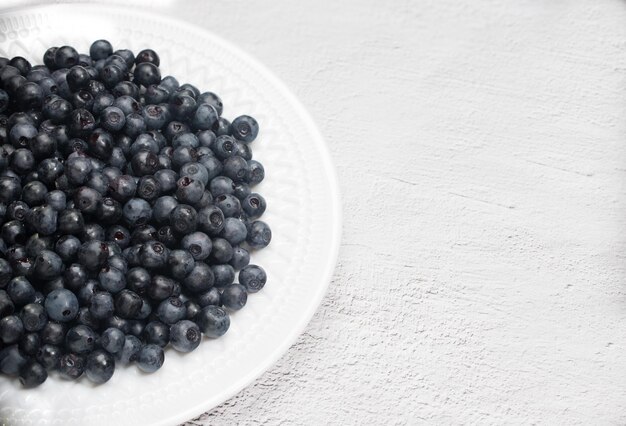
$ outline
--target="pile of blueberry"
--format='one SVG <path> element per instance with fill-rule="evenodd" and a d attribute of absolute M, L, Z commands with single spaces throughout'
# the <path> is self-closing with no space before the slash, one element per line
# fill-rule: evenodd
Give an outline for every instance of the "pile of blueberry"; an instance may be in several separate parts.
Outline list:
<path fill-rule="evenodd" d="M 32 66 L 24 57 L 0 58 L 0 373 L 18 378 L 25 387 L 39 386 L 53 370 L 66 379 L 76 379 L 84 374 L 94 383 L 104 383 L 112 377 L 116 364 L 136 363 L 146 373 L 157 371 L 164 363 L 164 349 L 169 343 L 176 351 L 189 352 L 199 346 L 203 335 L 213 338 L 221 337 L 230 326 L 229 312 L 243 308 L 248 294 L 262 290 L 267 278 L 263 268 L 250 264 L 250 250 L 265 248 L 272 238 L 269 226 L 258 219 L 266 209 L 265 199 L 251 188 L 264 179 L 264 167 L 252 158 L 251 144 L 260 130 L 254 117 L 243 115 L 230 122 L 222 117 L 223 103 L 215 93 L 201 92 L 192 84 L 181 84 L 172 76 L 161 77 L 158 54 L 148 48 L 136 54 L 126 49 L 114 51 L 109 41 L 94 41 L 87 56 L 68 46 L 53 47 L 44 52 L 44 65 Z"/>

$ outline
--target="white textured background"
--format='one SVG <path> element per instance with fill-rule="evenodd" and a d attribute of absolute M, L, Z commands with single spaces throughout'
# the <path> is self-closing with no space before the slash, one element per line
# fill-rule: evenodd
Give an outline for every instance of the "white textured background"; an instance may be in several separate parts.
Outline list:
<path fill-rule="evenodd" d="M 245 391 L 189 425 L 269 425 L 463 423 L 626 424 L 626 1 L 606 0 L 341 1 L 164 1 L 158 2 L 165 13 L 184 18 L 239 44 L 282 78 L 310 110 L 326 138 L 339 173 L 345 219 L 339 263 L 327 297 L 303 336 L 281 361 Z"/>

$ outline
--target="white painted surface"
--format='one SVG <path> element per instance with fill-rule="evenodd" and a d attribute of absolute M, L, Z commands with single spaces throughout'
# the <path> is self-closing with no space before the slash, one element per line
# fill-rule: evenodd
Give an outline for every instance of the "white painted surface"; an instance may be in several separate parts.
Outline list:
<path fill-rule="evenodd" d="M 423 1 L 287 1 L 194 1 L 162 3 L 165 13 L 186 18 L 234 42 L 257 57 L 286 82 L 310 110 L 328 141 L 339 173 L 345 217 L 339 265 L 325 301 L 300 340 L 279 363 L 239 395 L 190 424 L 365 424 L 462 423 L 625 424 L 626 416 L 626 2 L 617 0 Z"/>

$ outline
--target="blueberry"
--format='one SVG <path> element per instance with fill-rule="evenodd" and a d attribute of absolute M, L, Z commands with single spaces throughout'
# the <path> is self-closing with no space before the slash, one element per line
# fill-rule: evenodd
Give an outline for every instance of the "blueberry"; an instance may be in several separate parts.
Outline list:
<path fill-rule="evenodd" d="M 123 130 L 125 134 L 131 137 L 136 137 L 147 130 L 147 126 L 143 117 L 140 113 L 131 113 L 126 116 L 126 122 Z"/>
<path fill-rule="evenodd" d="M 38 350 L 36 355 L 36 359 L 42 366 L 48 370 L 56 369 L 59 364 L 59 361 L 61 357 L 61 349 L 57 346 L 49 344 L 43 344 Z"/>
<path fill-rule="evenodd" d="M 66 201 L 66 196 L 64 192 L 59 190 L 54 190 L 46 193 L 45 197 L 44 202 L 50 206 L 50 207 L 58 212 L 65 209 Z"/>
<path fill-rule="evenodd" d="M 73 324 L 78 325 L 83 325 L 88 327 L 94 330 L 100 328 L 99 320 L 93 316 L 90 312 L 88 307 L 84 306 L 79 309 L 79 312 Z"/>
<path fill-rule="evenodd" d="M 76 257 L 81 244 L 80 240 L 74 236 L 70 235 L 64 235 L 58 239 L 55 245 L 55 251 L 61 258 L 65 262 L 69 262 L 73 261 Z"/>
<path fill-rule="evenodd" d="M 215 94 L 211 92 L 205 92 L 196 97 L 199 104 L 207 104 L 213 106 L 219 115 L 221 115 L 223 110 L 223 104 L 220 98 Z"/>
<path fill-rule="evenodd" d="M 174 93 L 170 99 L 170 103 L 169 103 L 171 112 L 174 119 L 182 121 L 188 121 L 195 111 L 197 107 L 197 103 L 192 97 L 182 93 Z"/>
<path fill-rule="evenodd" d="M 160 275 L 154 275 L 151 281 L 150 286 L 147 291 L 148 296 L 153 300 L 158 301 L 162 301 L 173 295 L 175 284 L 173 280 L 167 277 Z"/>
<path fill-rule="evenodd" d="M 122 251 L 123 256 L 126 260 L 128 265 L 132 267 L 140 264 L 139 254 L 142 244 L 137 244 L 139 245 L 134 245 L 126 248 Z"/>
<path fill-rule="evenodd" d="M 136 194 L 137 185 L 135 181 L 132 176 L 126 175 L 121 175 L 111 180 L 109 190 L 109 195 L 114 199 L 120 202 L 125 202 L 132 198 Z"/>
<path fill-rule="evenodd" d="M 153 153 L 148 151 L 142 150 L 137 153 L 132 157 L 131 162 L 132 168 L 135 173 L 139 176 L 149 175 L 153 175 L 158 169 L 158 159 L 157 155 Z"/>
<path fill-rule="evenodd" d="M 153 176 L 144 176 L 140 179 L 137 191 L 137 195 L 142 198 L 150 202 L 160 196 L 161 190 L 159 181 Z"/>
<path fill-rule="evenodd" d="M 20 370 L 27 362 L 27 358 L 20 351 L 17 344 L 8 346 L 1 350 L 0 351 L 0 372 L 10 376 L 17 376 Z"/>
<path fill-rule="evenodd" d="M 11 221 L 4 223 L 0 231 L 0 234 L 5 242 L 10 245 L 24 243 L 26 238 L 26 230 L 23 223 L 19 220 L 11 220 Z"/>
<path fill-rule="evenodd" d="M 193 255 L 187 250 L 172 250 L 168 259 L 168 269 L 171 276 L 176 279 L 180 280 L 185 278 L 193 269 L 195 265 L 195 261 Z"/>
<path fill-rule="evenodd" d="M 25 277 L 21 276 L 17 276 L 11 279 L 7 285 L 6 291 L 12 301 L 16 305 L 23 305 L 34 302 L 35 290 L 29 281 Z"/>
<path fill-rule="evenodd" d="M 113 49 L 111 44 L 109 41 L 102 39 L 93 42 L 90 47 L 89 54 L 93 60 L 104 59 L 108 57 L 113 53 Z"/>
<path fill-rule="evenodd" d="M 131 228 L 147 223 L 151 218 L 152 214 L 152 210 L 149 204 L 146 200 L 139 198 L 131 198 L 123 207 L 122 215 L 125 222 Z"/>
<path fill-rule="evenodd" d="M 76 235 L 82 232 L 84 225 L 84 219 L 80 211 L 75 209 L 67 209 L 62 211 L 58 215 L 58 230 L 64 234 L 72 234 Z"/>
<path fill-rule="evenodd" d="M 11 315 L 0 319 L 0 340 L 3 344 L 8 345 L 18 342 L 22 336 L 24 332 L 24 327 L 22 321 L 19 316 L 15 315 Z"/>
<path fill-rule="evenodd" d="M 201 293 L 207 291 L 214 283 L 214 276 L 212 270 L 205 262 L 197 261 L 191 271 L 182 281 L 182 283 L 186 290 L 192 293 Z"/>
<path fill-rule="evenodd" d="M 218 137 L 221 136 L 230 136 L 231 130 L 231 125 L 230 121 L 223 117 L 220 117 L 220 118 L 215 124 L 212 130 Z"/>
<path fill-rule="evenodd" d="M 172 143 L 171 144 L 173 148 L 183 147 L 194 148 L 199 148 L 199 142 L 198 138 L 195 134 L 188 132 L 183 133 L 179 133 L 175 135 L 172 139 Z"/>
<path fill-rule="evenodd" d="M 235 186 L 233 194 L 235 197 L 241 201 L 251 194 L 251 189 L 249 185 L 245 183 L 241 182 L 236 184 L 235 185 Z"/>
<path fill-rule="evenodd" d="M 107 261 L 108 265 L 117 269 L 121 271 L 122 271 L 125 275 L 128 270 L 128 266 L 126 261 L 121 255 L 121 251 L 120 249 L 120 253 L 109 257 Z M 113 244 L 119 248 L 116 243 L 111 243 Z M 109 248 L 110 253 L 111 252 L 111 248 Z"/>
<path fill-rule="evenodd" d="M 41 160 L 52 156 L 56 150 L 57 146 L 56 139 L 49 134 L 45 133 L 39 133 L 36 137 L 29 140 L 29 148 L 33 154 L 36 159 Z"/>
<path fill-rule="evenodd" d="M 70 69 L 66 76 L 67 83 L 70 89 L 74 92 L 76 92 L 86 87 L 90 79 L 90 75 L 85 67 L 80 65 L 76 65 Z"/>
<path fill-rule="evenodd" d="M 227 286 L 233 283 L 235 278 L 235 273 L 234 269 L 231 265 L 227 264 L 218 264 L 210 266 L 214 276 L 214 286 L 222 288 Z"/>
<path fill-rule="evenodd" d="M 29 332 L 39 331 L 43 329 L 47 322 L 48 321 L 47 316 L 45 309 L 42 305 L 36 303 L 32 303 L 24 306 L 20 312 L 20 316 L 25 330 Z"/>
<path fill-rule="evenodd" d="M 229 177 L 223 176 L 217 176 L 211 180 L 209 184 L 209 188 L 214 198 L 216 198 L 222 195 L 229 195 L 234 193 L 235 185 L 233 181 Z"/>
<path fill-rule="evenodd" d="M 202 197 L 204 193 L 204 184 L 200 180 L 196 180 L 188 176 L 184 176 L 179 179 L 177 183 L 176 197 L 180 203 L 193 204 L 199 201 Z"/>
<path fill-rule="evenodd" d="M 176 184 L 178 176 L 173 170 L 168 170 L 162 169 L 164 170 L 158 170 L 154 175 L 155 179 L 159 182 L 162 193 L 168 193 L 172 191 L 176 188 Z"/>
<path fill-rule="evenodd" d="M 210 257 L 213 260 L 219 263 L 226 263 L 230 261 L 233 256 L 233 248 L 231 244 L 226 240 L 222 238 L 214 238 L 212 241 L 213 248 Z"/>
<path fill-rule="evenodd" d="M 85 362 L 84 358 L 76 354 L 70 353 L 66 353 L 60 357 L 58 367 L 58 371 L 62 378 L 69 380 L 75 380 L 83 374 L 85 366 Z"/>
<path fill-rule="evenodd" d="M 84 243 L 78 251 L 78 260 L 88 271 L 96 271 L 104 266 L 109 255 L 109 253 L 107 245 L 101 241 L 96 240 L 92 240 Z"/>
<path fill-rule="evenodd" d="M 64 273 L 64 279 L 65 287 L 72 291 L 76 292 L 82 287 L 84 286 L 88 278 L 88 273 L 84 266 L 77 263 L 73 263 L 67 267 Z"/>
<path fill-rule="evenodd" d="M 180 134 L 189 133 L 191 129 L 186 124 L 176 120 L 172 120 L 167 124 L 163 130 L 164 135 L 168 141 L 172 142 L 176 136 Z"/>
<path fill-rule="evenodd" d="M 65 164 L 64 169 L 69 182 L 74 185 L 81 185 L 85 183 L 88 179 L 93 167 L 91 162 L 88 158 L 84 157 L 74 157 L 68 159 Z"/>
<path fill-rule="evenodd" d="M 114 96 L 108 93 L 100 93 L 94 97 L 93 110 L 93 114 L 100 116 L 100 123 L 102 127 L 110 131 L 114 131 L 114 129 L 108 128 L 104 125 L 103 118 L 103 113 L 107 108 L 112 107 L 113 103 L 115 100 Z M 121 130 L 123 126 L 118 129 L 116 127 L 115 131 Z M 125 122 L 125 114 L 121 113 L 124 118 L 124 124 Z"/>
<path fill-rule="evenodd" d="M 71 291 L 64 289 L 57 289 L 48 294 L 45 301 L 45 306 L 48 317 L 55 321 L 64 322 L 68 322 L 74 319 L 78 313 L 79 307 L 78 301 L 75 295 Z"/>
<path fill-rule="evenodd" d="M 135 56 L 131 50 L 125 49 L 119 49 L 112 53 L 118 56 L 124 60 L 128 69 L 132 68 L 132 64 L 133 65 L 135 60 Z"/>
<path fill-rule="evenodd" d="M 44 94 L 42 88 L 36 83 L 30 82 L 26 82 L 17 88 L 15 95 L 16 100 L 20 108 L 24 110 L 40 109 L 42 105 Z"/>
<path fill-rule="evenodd" d="M 120 330 L 116 328 L 107 328 L 102 334 L 100 340 L 101 347 L 110 353 L 115 354 L 120 352 L 124 346 L 125 341 L 125 337 L 124 333 Z"/>
<path fill-rule="evenodd" d="M 102 196 L 99 192 L 94 189 L 87 187 L 81 187 L 74 193 L 74 203 L 77 208 L 83 213 L 91 214 L 97 211 L 102 200 Z"/>
<path fill-rule="evenodd" d="M 27 215 L 26 221 L 37 233 L 44 235 L 50 235 L 57 231 L 58 212 L 48 205 L 43 205 L 32 208 Z"/>
<path fill-rule="evenodd" d="M 74 66 L 78 63 L 79 58 L 79 54 L 73 47 L 67 46 L 60 46 L 54 53 L 54 65 L 58 68 L 70 68 Z"/>
<path fill-rule="evenodd" d="M 208 184 L 209 180 L 209 175 L 207 170 L 202 164 L 195 162 L 191 162 L 183 165 L 180 170 L 180 176 L 184 177 L 188 177 L 196 181 L 198 181 L 202 184 L 203 188 Z"/>
<path fill-rule="evenodd" d="M 134 70 L 134 81 L 139 84 L 145 87 L 153 84 L 157 84 L 160 82 L 161 78 L 160 72 L 157 65 L 149 62 L 139 62 L 136 66 Z"/>
<path fill-rule="evenodd" d="M 86 354 L 92 351 L 96 344 L 96 334 L 90 327 L 83 325 L 78 325 L 68 330 L 66 337 L 66 346 L 69 351 L 82 355 Z"/>
<path fill-rule="evenodd" d="M 153 344 L 147 344 L 140 350 L 137 361 L 138 367 L 143 371 L 147 373 L 152 373 L 160 369 L 163 364 L 164 360 L 164 354 L 163 350 L 159 345 Z"/>
<path fill-rule="evenodd" d="M 151 241 L 150 242 L 144 243 L 141 248 L 139 254 L 141 264 L 148 269 L 156 269 L 161 268 L 166 265 L 169 254 L 169 250 L 161 242 Z"/>
<path fill-rule="evenodd" d="M 220 234 L 222 238 L 226 239 L 231 245 L 236 245 L 246 241 L 247 234 L 247 230 L 245 225 L 243 221 L 237 218 L 231 217 L 227 217 L 224 221 L 224 226 Z"/>
<path fill-rule="evenodd" d="M 121 351 L 116 354 L 116 360 L 122 364 L 127 364 L 133 362 L 138 359 L 138 354 L 141 349 L 142 345 L 141 341 L 137 337 L 130 335 L 126 335 L 123 347 Z"/>
<path fill-rule="evenodd" d="M 247 301 L 247 294 L 246 289 L 243 285 L 239 284 L 232 284 L 225 287 L 222 292 L 221 297 L 221 304 L 225 307 L 232 310 L 238 310 L 244 307 Z"/>
<path fill-rule="evenodd" d="M 124 128 L 126 122 L 126 118 L 123 111 L 119 108 L 114 106 L 108 106 L 101 112 L 100 117 L 100 122 L 102 127 L 107 130 L 113 132 L 117 132 Z"/>
<path fill-rule="evenodd" d="M 251 293 L 255 293 L 262 289 L 265 285 L 267 280 L 267 275 L 263 268 L 257 265 L 248 265 L 243 268 L 239 273 L 239 282 L 246 287 L 247 291 Z"/>
<path fill-rule="evenodd" d="M 219 159 L 224 160 L 232 156 L 236 155 L 237 146 L 235 140 L 231 136 L 223 135 L 218 137 L 214 143 L 213 150 L 215 154 Z"/>
<path fill-rule="evenodd" d="M 146 91 L 144 95 L 146 103 L 151 104 L 159 104 L 167 101 L 169 97 L 169 92 L 164 88 L 160 86 L 156 85 L 151 85 L 146 88 Z"/>
<path fill-rule="evenodd" d="M 121 81 L 113 88 L 112 93 L 115 97 L 125 96 L 129 96 L 137 100 L 139 95 L 139 87 L 135 84 L 129 81 Z M 120 63 L 116 63 L 116 65 L 120 66 Z"/>
<path fill-rule="evenodd" d="M 43 250 L 36 256 L 33 266 L 33 272 L 38 279 L 49 280 L 60 276 L 63 268 L 63 262 L 60 256 L 51 250 Z"/>
<path fill-rule="evenodd" d="M 52 186 L 61 175 L 63 173 L 64 167 L 62 163 L 58 159 L 54 158 L 46 159 L 39 163 L 37 170 L 40 180 L 49 186 Z M 0 187 L 2 187 L 2 178 L 0 178 Z"/>
<path fill-rule="evenodd" d="M 250 160 L 248 163 L 248 173 L 247 177 L 248 181 L 251 185 L 260 183 L 265 178 L 265 172 L 262 164 L 254 160 Z"/>
<path fill-rule="evenodd" d="M 158 55 L 154 50 L 150 49 L 144 49 L 138 53 L 135 59 L 135 64 L 138 65 L 142 63 L 148 63 L 153 64 L 158 67 L 160 64 L 160 59 Z"/>
<path fill-rule="evenodd" d="M 85 282 L 85 284 L 76 292 L 77 298 L 82 306 L 89 306 L 93 297 L 98 287 L 99 282 L 93 279 L 90 279 Z"/>
<path fill-rule="evenodd" d="M 111 379 L 115 369 L 115 360 L 111 354 L 101 349 L 97 349 L 89 354 L 86 359 L 85 372 L 86 375 L 89 380 L 96 384 L 102 384 Z"/>
<path fill-rule="evenodd" d="M 161 302 L 158 307 L 156 313 L 158 318 L 164 323 L 169 324 L 173 324 L 185 318 L 186 314 L 186 308 L 183 302 L 177 297 L 169 297 L 169 298 Z"/>
<path fill-rule="evenodd" d="M 45 382 L 48 376 L 45 368 L 39 363 L 34 361 L 30 361 L 20 368 L 19 373 L 19 380 L 23 387 L 28 388 L 33 388 L 38 386 Z"/>
<path fill-rule="evenodd" d="M 21 194 L 22 188 L 19 179 L 7 176 L 0 176 L 0 202 L 9 203 L 17 199 Z"/>
<path fill-rule="evenodd" d="M 10 159 L 10 166 L 16 173 L 21 174 L 26 174 L 34 168 L 35 164 L 35 158 L 32 152 L 25 148 L 20 148 L 15 150 Z"/>
<path fill-rule="evenodd" d="M 196 161 L 198 156 L 196 150 L 192 148 L 184 146 L 179 147 L 174 149 L 171 156 L 172 166 L 175 170 L 179 170 L 183 165 L 187 163 Z"/>
<path fill-rule="evenodd" d="M 215 124 L 219 118 L 219 113 L 213 105 L 207 104 L 198 104 L 191 121 L 192 128 L 195 130 L 210 130 Z"/>
<path fill-rule="evenodd" d="M 230 319 L 227 313 L 223 308 L 217 306 L 209 305 L 204 307 L 196 317 L 195 321 L 198 326 L 204 335 L 211 338 L 218 338 L 226 333 L 230 326 Z"/>
<path fill-rule="evenodd" d="M 95 292 L 91 298 L 89 304 L 89 311 L 94 318 L 99 319 L 105 319 L 111 316 L 115 310 L 113 298 L 109 292 Z"/>
<path fill-rule="evenodd" d="M 194 350 L 199 346 L 201 339 L 201 332 L 198 326 L 194 322 L 187 320 L 181 320 L 172 326 L 170 330 L 170 341 L 174 349 L 181 352 L 190 352 Z"/>
<path fill-rule="evenodd" d="M 214 200 L 214 204 L 221 210 L 226 218 L 231 217 L 239 217 L 241 214 L 241 203 L 234 195 L 228 194 L 217 195 Z"/>
<path fill-rule="evenodd" d="M 148 323 L 144 329 L 142 337 L 149 344 L 154 344 L 163 347 L 167 346 L 170 340 L 170 329 L 169 325 L 159 321 L 153 321 Z"/>
<path fill-rule="evenodd" d="M 135 140 L 130 147 L 130 155 L 133 156 L 137 155 L 140 151 L 146 151 L 152 154 L 157 155 L 160 149 L 159 147 L 159 143 L 151 134 L 147 133 L 141 133 Z M 137 163 L 141 166 L 144 165 Z M 158 155 L 157 158 L 158 161 Z"/>
<path fill-rule="evenodd" d="M 169 118 L 169 111 L 166 106 L 156 105 L 147 105 L 142 109 L 142 114 L 148 130 L 158 130 L 162 128 L 167 122 Z"/>
<path fill-rule="evenodd" d="M 124 289 L 117 294 L 115 300 L 115 311 L 119 317 L 130 319 L 131 318 L 135 318 L 140 311 L 142 306 L 143 302 L 140 296 L 134 292 L 130 290 Z"/>
<path fill-rule="evenodd" d="M 130 242 L 132 245 L 143 244 L 147 242 L 155 240 L 157 237 L 157 231 L 153 226 L 149 225 L 142 225 L 135 228 L 132 233 Z"/>
<path fill-rule="evenodd" d="M 40 333 L 41 340 L 45 344 L 55 345 L 57 346 L 63 344 L 66 333 L 66 326 L 62 323 L 52 321 L 48 321 L 44 326 Z"/>
<path fill-rule="evenodd" d="M 255 119 L 247 115 L 241 115 L 233 120 L 230 126 L 230 132 L 236 139 L 246 143 L 250 143 L 256 138 L 259 133 L 259 125 Z"/>
<path fill-rule="evenodd" d="M 248 233 L 247 240 L 248 245 L 255 249 L 260 249 L 266 247 L 270 243 L 272 236 L 271 230 L 268 225 L 264 222 L 258 220 L 253 222 Z"/>
<path fill-rule="evenodd" d="M 90 132 L 94 130 L 96 125 L 96 121 L 93 116 L 88 110 L 83 108 L 78 108 L 80 109 L 76 109 L 70 113 L 69 122 L 69 128 L 70 134 L 76 137 L 84 137 L 89 136 Z"/>
<path fill-rule="evenodd" d="M 96 223 L 90 223 L 85 225 L 83 231 L 81 235 L 81 241 L 97 240 L 101 241 L 105 240 L 105 231 L 103 227 Z"/>
<path fill-rule="evenodd" d="M 195 300 L 200 307 L 201 308 L 210 305 L 216 305 L 216 306 L 220 305 L 221 294 L 219 288 L 213 287 L 206 292 L 195 296 Z M 195 313 L 194 317 L 198 314 L 199 313 Z"/>
<path fill-rule="evenodd" d="M 195 231 L 197 224 L 197 214 L 196 210 L 192 207 L 188 205 L 184 204 L 180 204 L 172 210 L 170 217 L 170 224 L 175 231 L 181 234 L 186 234 Z"/>
<path fill-rule="evenodd" d="M 203 260 L 207 258 L 211 252 L 212 246 L 211 240 L 205 233 L 201 232 L 196 232 L 188 234 L 184 237 L 181 242 L 182 248 L 186 250 L 193 256 L 194 260 Z"/>
<path fill-rule="evenodd" d="M 101 269 L 98 275 L 98 280 L 101 288 L 107 291 L 112 293 L 116 293 L 120 291 L 125 288 L 126 284 L 125 275 L 122 271 L 112 266 L 108 265 Z"/>
<path fill-rule="evenodd" d="M 128 288 L 133 291 L 139 294 L 144 294 L 151 285 L 151 276 L 149 272 L 145 269 L 141 267 L 134 267 L 129 270 L 126 275 L 126 279 Z"/>
<path fill-rule="evenodd" d="M 109 63 L 111 64 L 104 65 L 99 72 L 99 77 L 106 88 L 111 89 L 116 87 L 123 80 L 124 76 L 124 71 L 120 68 L 119 64 Z"/>

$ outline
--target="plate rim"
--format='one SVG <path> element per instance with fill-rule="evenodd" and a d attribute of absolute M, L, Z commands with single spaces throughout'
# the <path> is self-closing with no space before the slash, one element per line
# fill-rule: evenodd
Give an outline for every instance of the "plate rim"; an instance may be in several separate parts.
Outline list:
<path fill-rule="evenodd" d="M 116 9 L 122 8 L 126 14 L 150 18 L 174 26 L 184 25 L 186 30 L 206 37 L 227 48 L 254 68 L 289 101 L 294 110 L 303 121 L 303 125 L 310 130 L 311 139 L 320 155 L 320 159 L 329 182 L 330 198 L 332 202 L 331 208 L 332 238 L 321 281 L 316 292 L 288 334 L 276 348 L 249 373 L 227 387 L 221 392 L 201 403 L 165 418 L 154 425 L 161 426 L 176 424 L 192 420 L 213 409 L 238 394 L 271 368 L 285 355 L 303 333 L 320 306 L 331 282 L 337 264 L 343 229 L 343 215 L 338 176 L 328 145 L 310 113 L 287 85 L 257 58 L 227 39 L 190 21 L 165 15 L 164 10 L 154 11 L 141 11 L 134 7 L 116 5 Z M 0 10 L 0 16 L 23 12 L 32 12 L 52 10 L 81 8 L 87 10 L 91 9 L 95 10 L 102 9 L 106 12 L 106 3 L 56 3 L 46 4 L 16 6 Z"/>

